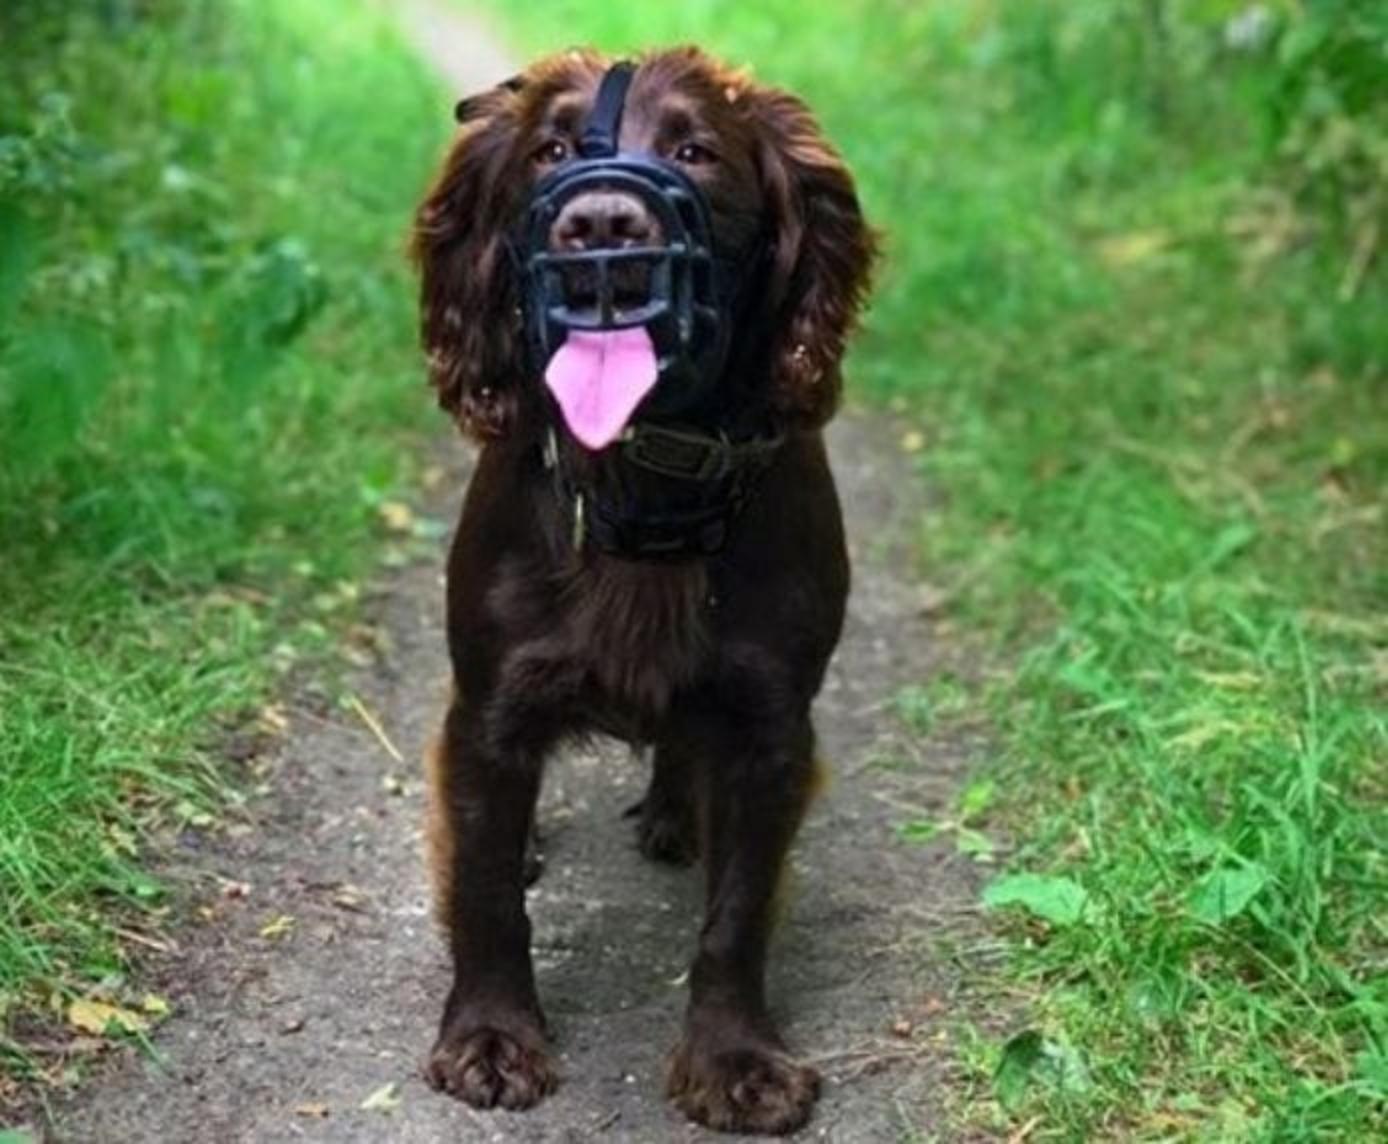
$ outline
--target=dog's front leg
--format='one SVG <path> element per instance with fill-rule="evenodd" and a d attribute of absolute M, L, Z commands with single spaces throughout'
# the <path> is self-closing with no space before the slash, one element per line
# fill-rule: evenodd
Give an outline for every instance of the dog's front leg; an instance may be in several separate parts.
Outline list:
<path fill-rule="evenodd" d="M 440 917 L 448 928 L 454 965 L 454 979 L 427 1071 L 432 1083 L 476 1107 L 519 1109 L 534 1105 L 555 1086 L 556 1076 L 545 1047 L 544 1020 L 536 993 L 530 953 L 530 925 L 524 907 L 525 850 L 540 782 L 541 757 L 539 751 L 499 751 L 489 745 L 473 709 L 458 698 L 450 708 L 434 768 L 432 823 L 436 889 Z"/>
<path fill-rule="evenodd" d="M 719 1130 L 760 1134 L 793 1132 L 807 1120 L 818 1090 L 818 1074 L 791 1059 L 766 1010 L 764 991 L 765 960 L 781 869 L 813 784 L 813 734 L 807 715 L 767 746 L 754 750 L 745 735 L 730 730 L 715 758 L 707 755 L 698 771 L 702 835 L 707 881 L 706 917 L 690 976 L 691 992 L 684 1037 L 671 1060 L 668 1091 L 679 1108 L 691 1118 Z"/>

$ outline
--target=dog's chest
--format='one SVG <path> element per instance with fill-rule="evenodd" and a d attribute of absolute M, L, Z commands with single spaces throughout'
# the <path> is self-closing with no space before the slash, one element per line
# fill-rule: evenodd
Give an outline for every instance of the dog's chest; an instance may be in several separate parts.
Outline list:
<path fill-rule="evenodd" d="M 488 598 L 488 613 L 506 634 L 496 699 L 507 734 L 526 735 L 525 723 L 536 720 L 557 730 L 599 729 L 630 738 L 644 738 L 665 717 L 676 694 L 693 686 L 710 669 L 716 644 L 707 572 L 701 564 L 646 564 L 599 557 L 566 570 L 561 576 L 545 579 L 524 574 L 501 577 Z"/>
<path fill-rule="evenodd" d="M 675 692 L 693 683 L 708 660 L 712 639 L 709 617 L 707 576 L 702 566 L 664 566 L 605 559 L 587 568 L 583 577 L 567 586 L 561 597 L 566 649 L 579 673 L 586 697 L 609 709 L 612 716 L 646 721 L 660 718 Z"/>

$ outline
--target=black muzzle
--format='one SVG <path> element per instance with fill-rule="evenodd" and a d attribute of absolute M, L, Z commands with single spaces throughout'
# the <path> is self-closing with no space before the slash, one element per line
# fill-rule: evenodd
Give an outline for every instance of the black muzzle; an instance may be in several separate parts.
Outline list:
<path fill-rule="evenodd" d="M 658 381 L 639 406 L 642 416 L 677 418 L 702 406 L 723 373 L 734 322 L 736 270 L 720 261 L 713 241 L 709 203 L 704 193 L 678 166 L 652 155 L 619 151 L 618 142 L 625 97 L 635 70 L 631 62 L 617 62 L 606 72 L 580 138 L 577 156 L 561 163 L 535 186 L 517 244 L 529 351 L 533 370 L 540 374 L 571 332 L 645 327 L 654 345 L 659 371 Z M 579 195 L 594 192 L 620 192 L 640 201 L 655 223 L 658 240 L 633 246 L 550 251 L 550 235 L 563 209 Z"/>

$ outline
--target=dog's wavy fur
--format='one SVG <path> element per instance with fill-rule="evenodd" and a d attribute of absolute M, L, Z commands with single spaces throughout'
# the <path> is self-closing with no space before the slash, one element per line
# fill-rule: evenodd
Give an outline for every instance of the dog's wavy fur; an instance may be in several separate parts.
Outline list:
<path fill-rule="evenodd" d="M 503 247 L 507 228 L 518 216 L 529 185 L 525 166 L 547 105 L 559 93 L 593 87 L 608 62 L 591 52 L 570 52 L 540 61 L 522 77 L 460 104 L 461 132 L 417 214 L 412 248 L 422 272 L 422 337 L 439 401 L 473 437 L 483 440 L 505 436 L 527 409 L 519 298 Z M 767 399 L 790 424 L 819 428 L 835 413 L 841 388 L 840 362 L 866 292 L 875 249 L 873 233 L 864 226 L 851 175 L 803 102 L 791 94 L 752 83 L 744 74 L 723 67 L 695 48 L 656 55 L 645 63 L 650 86 L 690 91 L 713 120 L 714 133 L 750 133 L 774 234 L 774 268 L 759 323 L 773 338 Z"/>
<path fill-rule="evenodd" d="M 537 176 L 535 158 L 561 105 L 590 103 L 608 59 L 582 50 L 542 59 L 518 77 L 459 104 L 460 132 L 415 219 L 413 249 L 421 274 L 421 333 L 438 402 L 482 448 L 449 561 L 448 625 L 455 689 L 442 734 L 430 757 L 429 843 L 439 917 L 450 934 L 456 974 L 429 1069 L 433 1083 L 478 1106 L 526 1107 L 555 1085 L 529 956 L 522 888 L 525 843 L 545 755 L 564 737 L 601 729 L 654 744 L 654 772 L 637 827 L 640 849 L 650 857 L 680 862 L 701 855 L 709 879 L 708 916 L 693 969 L 686 1034 L 672 1058 L 669 1093 L 688 1116 L 719 1129 L 788 1132 L 806 1120 L 816 1092 L 815 1074 L 789 1058 L 762 1001 L 765 948 L 785 853 L 817 780 L 810 706 L 841 628 L 849 575 L 839 508 L 819 431 L 839 404 L 842 356 L 866 294 L 876 246 L 844 163 L 801 100 L 727 68 L 691 47 L 641 57 L 623 125 L 636 139 L 659 140 L 672 121 L 715 141 L 719 163 L 703 171 L 717 240 L 738 253 L 765 250 L 719 391 L 729 409 L 785 430 L 786 441 L 719 557 L 662 564 L 627 561 L 572 545 L 570 523 L 540 462 L 539 440 L 554 423 L 539 380 L 524 362 L 519 286 L 505 245 Z M 594 462 L 565 440 L 566 454 L 579 469 Z"/>

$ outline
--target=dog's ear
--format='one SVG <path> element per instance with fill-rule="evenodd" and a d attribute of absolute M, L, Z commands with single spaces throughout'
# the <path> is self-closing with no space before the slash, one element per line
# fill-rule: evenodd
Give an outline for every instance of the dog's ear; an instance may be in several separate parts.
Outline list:
<path fill-rule="evenodd" d="M 430 379 L 440 403 L 469 435 L 486 440 L 503 436 L 517 420 L 523 347 L 517 283 L 509 263 L 505 235 L 514 205 L 511 200 L 517 180 L 507 177 L 519 131 L 518 96 L 523 82 L 517 77 L 458 103 L 455 114 L 462 128 L 437 178 L 416 213 L 411 248 L 421 274 L 421 338 L 428 356 Z"/>
<path fill-rule="evenodd" d="M 827 421 L 836 409 L 841 388 L 840 361 L 866 295 L 877 248 L 875 235 L 865 222 L 850 173 L 803 101 L 780 90 L 754 86 L 737 96 L 752 119 L 763 187 L 772 217 L 773 248 L 770 254 L 769 322 L 774 340 L 771 349 L 771 399 L 778 412 L 793 424 L 816 427 Z"/>
<path fill-rule="evenodd" d="M 495 87 L 485 91 L 459 100 L 454 109 L 455 121 L 460 125 L 465 125 L 494 112 L 499 104 L 504 104 L 507 96 L 519 92 L 524 87 L 525 79 L 523 75 L 516 75 L 500 82 Z"/>

